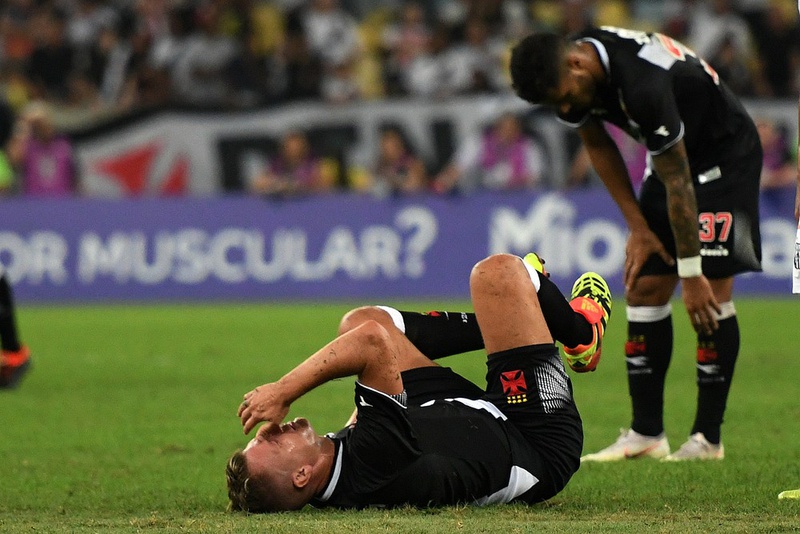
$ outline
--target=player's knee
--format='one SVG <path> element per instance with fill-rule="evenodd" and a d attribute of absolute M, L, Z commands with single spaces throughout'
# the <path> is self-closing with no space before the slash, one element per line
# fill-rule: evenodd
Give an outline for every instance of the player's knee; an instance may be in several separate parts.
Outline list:
<path fill-rule="evenodd" d="M 387 329 L 381 322 L 371 319 L 367 319 L 356 327 L 358 332 L 360 346 L 367 352 L 379 356 L 390 355 L 391 338 Z"/>
<path fill-rule="evenodd" d="M 342 335 L 363 324 L 368 321 L 375 321 L 382 324 L 386 327 L 392 324 L 392 319 L 386 311 L 376 306 L 364 306 L 348 311 L 343 317 L 340 322 L 338 330 L 338 335 Z"/>
<path fill-rule="evenodd" d="M 632 288 L 626 291 L 625 297 L 626 301 L 629 306 L 662 306 L 668 304 L 674 292 L 677 281 L 673 277 L 667 276 L 649 276 L 647 277 L 640 277 Z"/>
<path fill-rule="evenodd" d="M 506 283 L 512 279 L 512 273 L 515 271 L 525 272 L 524 267 L 519 257 L 509 254 L 502 253 L 492 255 L 478 262 L 473 268 L 470 275 L 470 286 L 473 293 L 478 289 L 485 287 L 495 287 L 499 284 Z"/>

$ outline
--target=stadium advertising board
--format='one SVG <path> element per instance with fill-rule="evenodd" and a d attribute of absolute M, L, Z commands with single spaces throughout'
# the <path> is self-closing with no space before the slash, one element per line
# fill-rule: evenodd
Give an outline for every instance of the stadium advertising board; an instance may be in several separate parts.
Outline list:
<path fill-rule="evenodd" d="M 620 292 L 627 229 L 617 209 L 603 188 L 567 193 L 484 193 L 461 197 L 424 196 L 383 200 L 353 195 L 334 195 L 284 201 L 268 201 L 247 197 L 120 200 L 79 199 L 30 201 L 21 199 L 3 200 L 4 223 L 0 232 L 0 258 L 22 302 L 112 301 L 117 300 L 361 299 L 449 297 L 467 298 L 470 267 L 491 252 L 525 253 L 536 249 L 545 259 L 555 281 L 566 288 L 579 273 L 592 269 L 607 277 L 614 291 Z M 764 272 L 741 277 L 736 286 L 741 293 L 790 293 L 795 224 L 790 210 L 765 201 L 762 224 Z"/>

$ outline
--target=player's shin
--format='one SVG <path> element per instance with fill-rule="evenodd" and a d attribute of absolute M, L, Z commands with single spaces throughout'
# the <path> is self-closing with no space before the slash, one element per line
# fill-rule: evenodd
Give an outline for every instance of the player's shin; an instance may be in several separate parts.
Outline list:
<path fill-rule="evenodd" d="M 432 311 L 424 313 L 400 311 L 399 315 L 403 325 L 402 330 L 411 343 L 423 354 L 431 359 L 435 359 L 471 351 L 483 349 L 484 345 L 480 330 L 474 313 L 462 312 Z"/>
<path fill-rule="evenodd" d="M 711 335 L 698 335 L 697 360 L 698 403 L 696 418 L 691 434 L 701 432 L 711 444 L 720 444 L 720 428 L 722 423 L 734 370 L 740 347 L 740 332 L 733 302 L 721 303 L 722 313 L 718 315 L 719 328 Z"/>
<path fill-rule="evenodd" d="M 671 360 L 673 340 L 673 329 L 670 304 L 661 306 L 629 306 L 627 310 L 628 320 L 628 338 L 625 348 L 625 352 L 629 389 L 633 411 L 632 429 L 640 434 L 647 436 L 659 436 L 663 431 L 663 401 L 665 376 Z"/>

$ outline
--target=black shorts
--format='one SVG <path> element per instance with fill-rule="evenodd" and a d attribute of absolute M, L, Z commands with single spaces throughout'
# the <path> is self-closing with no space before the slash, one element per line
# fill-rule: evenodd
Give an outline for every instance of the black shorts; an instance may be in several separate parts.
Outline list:
<path fill-rule="evenodd" d="M 694 181 L 699 218 L 698 222 L 703 272 L 710 279 L 726 278 L 746 271 L 761 271 L 761 243 L 759 221 L 759 182 L 762 165 L 762 154 L 759 147 L 735 163 L 719 165 L 720 176 L 714 169 L 704 174 L 711 179 L 702 184 L 696 175 Z M 666 188 L 656 175 L 652 175 L 643 183 L 639 199 L 640 208 L 651 229 L 658 237 L 672 256 L 676 258 L 676 246 L 668 215 Z M 650 257 L 641 270 L 640 275 L 660 275 L 677 273 L 677 267 L 668 265 L 656 254 Z"/>
<path fill-rule="evenodd" d="M 403 371 L 402 376 L 409 406 L 419 405 L 434 399 L 457 398 L 482 399 L 495 405 L 508 419 L 510 440 L 515 459 L 539 479 L 538 483 L 517 499 L 531 503 L 546 500 L 560 492 L 579 467 L 583 441 L 582 423 L 572 396 L 572 386 L 556 347 L 550 344 L 523 347 L 490 355 L 487 362 L 487 386 L 486 391 L 446 367 L 426 367 Z"/>
<path fill-rule="evenodd" d="M 471 399 L 481 399 L 485 393 L 483 389 L 447 367 L 432 366 L 406 370 L 401 373 L 404 387 L 407 393 L 407 406 L 417 406 L 432 400 L 461 397 Z"/>
<path fill-rule="evenodd" d="M 528 455 L 527 462 L 533 474 L 540 478 L 540 482 L 520 498 L 528 502 L 538 502 L 549 498 L 561 491 L 579 467 L 583 443 L 583 433 L 582 422 L 572 395 L 572 385 L 562 362 L 557 348 L 552 343 L 517 348 L 489 355 L 487 363 L 487 389 L 484 398 L 499 408 L 509 419 L 524 441 L 525 447 L 519 453 Z"/>

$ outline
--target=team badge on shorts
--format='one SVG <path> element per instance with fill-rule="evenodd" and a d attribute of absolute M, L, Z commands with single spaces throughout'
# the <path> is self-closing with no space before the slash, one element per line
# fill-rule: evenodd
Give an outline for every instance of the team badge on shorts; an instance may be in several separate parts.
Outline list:
<path fill-rule="evenodd" d="M 524 374 L 522 370 L 501 372 L 500 379 L 503 387 L 503 391 L 507 398 L 508 404 L 517 404 L 527 402 L 527 386 Z"/>

